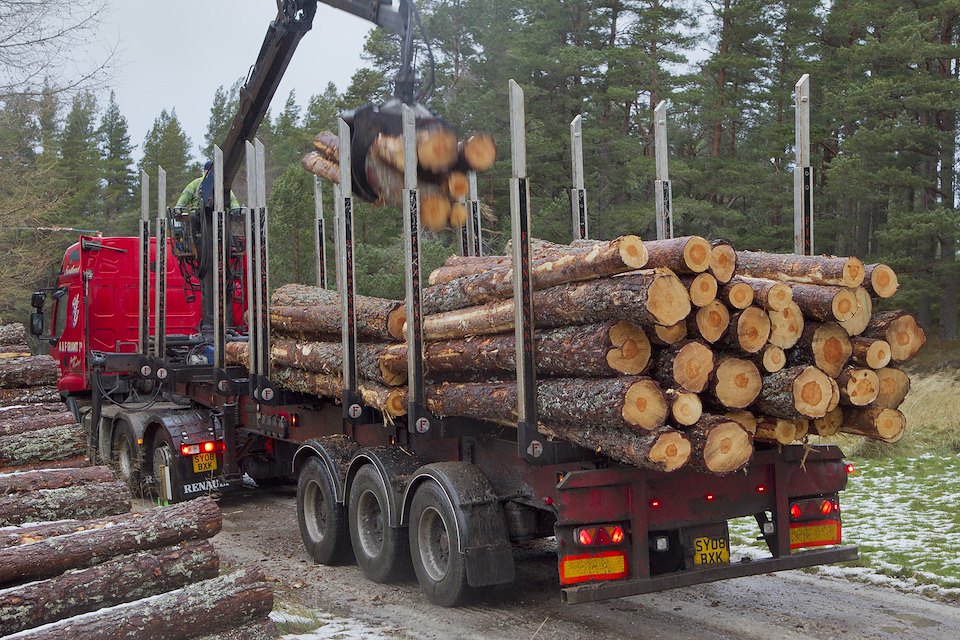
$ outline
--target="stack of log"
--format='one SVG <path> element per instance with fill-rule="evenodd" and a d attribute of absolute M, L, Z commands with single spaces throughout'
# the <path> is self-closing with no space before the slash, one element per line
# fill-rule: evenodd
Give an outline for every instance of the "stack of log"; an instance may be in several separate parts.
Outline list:
<path fill-rule="evenodd" d="M 886 265 L 864 265 L 856 258 L 812 257 L 738 251 L 729 243 L 694 236 L 646 243 L 631 235 L 608 241 L 579 241 L 570 246 L 533 241 L 532 272 L 540 432 L 634 465 L 668 472 L 685 466 L 720 475 L 746 466 L 757 443 L 783 444 L 844 432 L 892 442 L 903 436 L 904 417 L 897 409 L 909 388 L 909 378 L 896 366 L 912 358 L 926 340 L 915 318 L 900 310 L 873 314 L 873 301 L 891 297 L 897 288 L 896 274 Z M 514 320 L 511 260 L 508 256 L 453 257 L 432 273 L 423 294 L 427 408 L 436 416 L 459 416 L 511 426 L 516 424 Z M 276 291 L 271 312 L 276 383 L 293 390 L 338 399 L 341 390 L 340 303 L 338 293 L 291 284 Z M 393 418 L 405 412 L 406 345 L 402 343 L 404 310 L 401 302 L 361 297 L 357 301 L 358 368 L 364 402 Z M 232 362 L 245 363 L 245 344 L 235 342 L 228 351 Z"/>
<path fill-rule="evenodd" d="M 58 369 L 55 359 L 45 355 L 32 356 L 27 343 L 26 330 L 21 323 L 0 326 L 0 407 L 41 402 L 56 402 L 61 400 L 56 388 Z"/>
<path fill-rule="evenodd" d="M 467 219 L 466 198 L 469 193 L 468 171 L 483 172 L 489 170 L 496 160 L 496 146 L 492 137 L 484 133 L 474 133 L 459 141 L 455 130 L 439 121 L 418 124 L 417 135 L 418 187 L 420 191 L 420 218 L 422 227 L 435 231 L 448 227 L 463 227 Z M 402 136 L 381 131 L 357 137 L 359 160 L 353 159 L 353 167 L 363 167 L 363 175 L 354 178 L 356 195 L 377 204 L 400 205 L 404 186 L 404 147 Z M 314 138 L 314 150 L 302 157 L 301 164 L 305 170 L 334 183 L 340 182 L 339 137 L 328 131 L 323 131 Z"/>

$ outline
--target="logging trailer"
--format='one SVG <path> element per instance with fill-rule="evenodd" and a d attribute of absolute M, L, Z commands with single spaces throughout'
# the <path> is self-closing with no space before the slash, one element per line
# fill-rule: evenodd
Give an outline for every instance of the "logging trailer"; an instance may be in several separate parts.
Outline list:
<path fill-rule="evenodd" d="M 619 464 L 598 453 L 544 437 L 538 430 L 530 257 L 529 185 L 526 172 L 523 93 L 510 81 L 512 176 L 510 184 L 514 272 L 518 416 L 515 429 L 481 421 L 431 416 L 425 404 L 416 169 L 405 172 L 404 219 L 409 401 L 406 416 L 391 421 L 365 405 L 357 390 L 353 221 L 351 123 L 340 119 L 341 181 L 335 191 L 336 280 L 342 303 L 343 395 L 339 403 L 278 388 L 271 380 L 267 213 L 263 145 L 251 140 L 299 39 L 310 29 L 317 1 L 284 1 L 242 93 L 239 112 L 203 186 L 203 203 L 196 212 L 166 208 L 164 172 L 160 168 L 155 237 L 150 235 L 149 179 L 142 174 L 142 211 L 139 238 L 83 237 L 66 252 L 56 287 L 34 294 L 31 332 L 44 334 L 43 301 L 52 293 L 51 353 L 61 364 L 59 389 L 86 425 L 91 456 L 115 461 L 129 480 L 146 484 L 162 499 L 178 501 L 238 488 L 247 475 L 258 483 L 296 479 L 299 526 L 307 553 L 320 564 L 356 561 L 369 580 L 388 581 L 400 576 L 411 562 L 426 598 L 440 606 L 456 605 L 470 589 L 514 581 L 513 543 L 555 535 L 562 600 L 577 604 L 729 578 L 856 559 L 856 546 L 841 546 L 839 499 L 849 471 L 835 445 L 759 447 L 747 470 L 723 477 L 682 470 L 666 474 Z M 401 121 L 410 169 L 417 119 L 425 109 L 414 105 L 410 53 L 414 12 L 410 3 L 322 1 L 403 33 L 405 44 L 397 97 L 380 110 Z M 753 516 L 770 557 L 730 562 L 728 520 Z M 574 237 L 588 237 L 578 117 L 571 126 L 574 176 L 571 196 Z M 482 244 L 474 175 L 467 228 L 461 232 L 463 255 L 480 255 Z M 223 205 L 245 149 L 248 186 L 247 206 L 230 211 Z M 325 229 L 318 181 L 316 227 L 317 279 L 326 286 Z M 225 347 L 230 341 L 247 341 L 250 367 L 225 366 Z M 658 208 L 669 205 L 669 181 L 658 172 Z M 672 234 L 672 220 L 658 225 L 660 236 Z"/>

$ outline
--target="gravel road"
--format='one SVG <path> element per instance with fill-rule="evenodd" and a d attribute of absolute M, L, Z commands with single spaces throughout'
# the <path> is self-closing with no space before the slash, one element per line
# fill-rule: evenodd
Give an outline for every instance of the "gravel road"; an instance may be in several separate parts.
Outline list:
<path fill-rule="evenodd" d="M 517 548 L 517 581 L 512 585 L 484 592 L 473 604 L 455 610 L 432 607 L 421 595 L 415 579 L 389 586 L 368 582 L 355 566 L 329 567 L 312 564 L 302 547 L 297 526 L 294 487 L 277 489 L 245 491 L 222 498 L 224 528 L 213 541 L 226 565 L 260 563 L 275 583 L 279 606 L 296 612 L 315 611 L 331 614 L 334 621 L 341 621 L 342 635 L 333 634 L 336 623 L 322 637 L 363 638 L 372 637 L 442 639 L 458 638 L 588 640 L 633 638 L 678 640 L 832 638 L 944 639 L 960 637 L 960 607 L 889 589 L 818 576 L 795 571 L 763 575 L 590 604 L 566 605 L 560 603 L 555 555 L 549 543 L 541 541 Z"/>

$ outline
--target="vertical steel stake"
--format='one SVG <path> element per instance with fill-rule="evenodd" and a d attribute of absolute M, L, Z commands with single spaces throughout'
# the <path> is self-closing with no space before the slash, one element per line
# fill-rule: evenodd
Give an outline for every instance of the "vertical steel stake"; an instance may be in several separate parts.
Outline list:
<path fill-rule="evenodd" d="M 315 248 L 316 270 L 316 282 L 318 287 L 325 289 L 327 282 L 326 260 L 325 227 L 323 208 L 323 202 L 322 185 L 320 177 L 314 176 L 314 183 L 315 209 Z"/>
<path fill-rule="evenodd" d="M 810 163 L 810 113 L 809 74 L 804 74 L 795 85 L 795 126 L 796 148 L 796 165 L 794 173 L 794 253 L 802 255 L 814 255 L 813 190 L 813 169 Z"/>
<path fill-rule="evenodd" d="M 468 253 L 472 256 L 482 256 L 482 232 L 480 216 L 477 176 L 476 172 L 472 170 L 468 172 L 469 190 L 469 200 L 467 204 L 468 212 L 468 220 L 466 225 L 468 242 Z"/>
<path fill-rule="evenodd" d="M 146 172 L 141 171 L 141 215 L 139 225 L 139 269 L 138 342 L 138 348 L 141 355 L 146 356 L 150 355 L 149 334 L 150 292 L 149 270 L 150 250 L 149 194 L 150 186 L 150 178 Z"/>
<path fill-rule="evenodd" d="M 356 369 L 356 323 L 355 304 L 354 257 L 353 244 L 354 240 L 353 223 L 351 159 L 351 132 L 348 124 L 340 117 L 339 122 L 340 156 L 341 219 L 338 231 L 338 240 L 340 251 L 338 262 L 339 282 L 341 283 L 343 360 L 343 407 L 346 418 L 352 421 L 359 420 L 363 413 L 363 407 L 356 393 L 357 380 Z"/>
<path fill-rule="evenodd" d="M 656 205 L 656 223 L 657 239 L 673 238 L 674 232 L 672 210 L 672 193 L 668 167 L 667 120 L 667 101 L 660 101 L 654 110 L 655 155 L 656 171 L 655 193 Z"/>
<path fill-rule="evenodd" d="M 584 184 L 583 150 L 582 131 L 582 116 L 578 115 L 570 122 L 572 180 L 571 201 L 573 240 L 585 239 L 589 237 L 586 197 L 586 192 Z"/>
<path fill-rule="evenodd" d="M 222 151 L 216 144 L 213 149 L 214 192 L 213 259 L 214 274 L 213 285 L 214 305 L 213 326 L 214 368 L 218 371 L 223 369 L 225 365 L 225 340 L 227 319 L 226 314 L 226 294 L 227 290 L 226 275 L 226 239 L 223 179 L 223 156 Z"/>
<path fill-rule="evenodd" d="M 266 384 L 271 374 L 270 355 L 271 347 L 269 298 L 270 294 L 269 273 L 269 225 L 266 190 L 265 149 L 261 141 L 255 138 L 254 143 L 256 159 L 256 174 L 257 216 L 254 230 L 258 254 L 257 265 L 258 269 L 256 285 L 258 298 L 259 324 L 258 334 L 260 357 L 259 361 L 260 391 L 261 400 L 270 402 L 274 395 L 273 389 Z"/>
<path fill-rule="evenodd" d="M 255 230 L 257 217 L 256 212 L 257 203 L 256 152 L 254 145 L 250 141 L 245 142 L 247 186 L 247 206 L 245 210 L 246 264 L 246 306 L 248 337 L 248 371 L 251 382 L 251 395 L 258 400 L 258 389 L 256 379 L 259 369 L 260 354 L 259 349 L 259 336 L 263 328 L 259 326 L 260 316 L 257 304 L 257 281 L 259 252 L 257 247 Z"/>
<path fill-rule="evenodd" d="M 167 244 L 168 228 L 166 198 L 166 172 L 162 167 L 158 167 L 158 210 L 156 222 L 155 259 L 156 266 L 155 275 L 155 340 L 154 353 L 157 358 L 162 359 L 166 357 L 166 295 L 167 273 Z"/>

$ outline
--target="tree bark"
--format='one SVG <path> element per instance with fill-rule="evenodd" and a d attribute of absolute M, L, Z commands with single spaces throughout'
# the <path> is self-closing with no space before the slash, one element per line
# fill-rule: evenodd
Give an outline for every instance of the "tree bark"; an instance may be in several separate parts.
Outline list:
<path fill-rule="evenodd" d="M 0 388 L 0 407 L 7 406 L 15 406 L 27 404 L 44 404 L 57 402 L 61 400 L 60 394 L 55 386 L 40 386 L 42 387 L 20 388 Z"/>
<path fill-rule="evenodd" d="M 90 484 L 111 482 L 115 479 L 113 473 L 107 466 L 90 466 L 92 467 L 51 470 L 40 470 L 9 474 L 0 474 L 0 496 L 8 496 L 12 494 L 50 489 L 56 489 L 81 486 Z M 0 502 L 0 511 L 5 507 Z"/>
<path fill-rule="evenodd" d="M 273 380 L 278 386 L 292 391 L 334 399 L 338 402 L 342 399 L 343 391 L 342 377 L 338 375 L 311 372 L 289 367 L 278 367 L 272 372 Z M 401 387 L 388 387 L 366 380 L 360 380 L 356 390 L 365 404 L 381 412 L 389 419 L 406 414 L 407 395 L 406 389 Z"/>
<path fill-rule="evenodd" d="M 334 184 L 339 184 L 340 180 L 340 169 L 338 160 L 333 160 L 325 156 L 322 152 L 316 151 L 312 151 L 301 157 L 301 166 L 304 170 L 328 181 Z"/>
<path fill-rule="evenodd" d="M 42 403 L 20 406 L 16 406 L 0 407 L 0 422 L 6 422 L 25 417 L 42 416 L 61 413 L 65 411 L 65 404 L 61 402 L 53 403 Z"/>
<path fill-rule="evenodd" d="M 832 386 L 828 376 L 814 366 L 795 366 L 764 376 L 761 390 L 756 402 L 756 410 L 769 416 L 791 420 L 808 417 L 816 418 L 824 416 L 828 412 L 832 394 Z"/>
<path fill-rule="evenodd" d="M 735 421 L 745 430 L 752 435 L 756 433 L 758 421 L 754 414 L 745 410 L 732 410 L 724 413 L 725 417 Z"/>
<path fill-rule="evenodd" d="M 4 497 L 0 503 L 0 526 L 18 525 L 26 522 L 49 521 L 65 518 L 72 519 L 89 519 L 129 512 L 131 508 L 130 490 L 124 482 L 112 481 L 11 494 Z"/>
<path fill-rule="evenodd" d="M 868 325 L 872 317 L 873 303 L 872 299 L 868 291 L 864 287 L 859 287 L 853 290 L 857 301 L 857 305 L 856 310 L 853 316 L 847 320 L 841 321 L 840 324 L 850 336 L 861 335 Z"/>
<path fill-rule="evenodd" d="M 913 316 L 902 310 L 878 313 L 874 315 L 862 335 L 866 337 L 886 340 L 890 344 L 891 350 L 891 359 L 898 364 L 911 360 L 923 345 L 926 339 L 924 330 Z"/>
<path fill-rule="evenodd" d="M 752 305 L 755 297 L 753 289 L 746 283 L 739 279 L 735 279 L 721 286 L 718 296 L 723 303 L 734 309 L 746 309 Z"/>
<path fill-rule="evenodd" d="M 93 615 L 78 616 L 23 632 L 20 637 L 26 640 L 61 640 L 67 638 L 82 638 L 86 640 L 115 640 L 120 629 L 126 637 L 141 640 L 179 640 L 227 630 L 267 616 L 273 608 L 274 601 L 271 589 L 266 583 L 262 567 L 243 568 L 231 574 L 188 585 L 181 589 L 116 606 Z"/>
<path fill-rule="evenodd" d="M 862 408 L 846 407 L 843 410 L 843 421 L 840 427 L 841 432 L 868 437 L 890 443 L 898 441 L 903 435 L 905 428 L 905 419 L 902 413 L 895 409 L 876 407 L 866 407 Z"/>
<path fill-rule="evenodd" d="M 339 163 L 339 136 L 327 130 L 324 130 L 315 135 L 313 142 L 314 149 L 322 156 L 334 162 Z"/>
<path fill-rule="evenodd" d="M 792 302 L 780 311 L 767 311 L 771 321 L 770 343 L 787 350 L 794 346 L 799 341 L 804 329 L 804 319 L 801 310 L 795 303 Z"/>
<path fill-rule="evenodd" d="M 271 329 L 300 332 L 322 333 L 338 335 L 342 332 L 340 292 L 304 285 L 292 284 L 281 287 L 274 292 L 271 299 Z M 406 321 L 404 302 L 357 295 L 355 301 L 357 334 L 362 337 L 383 340 L 404 340 L 403 325 Z"/>
<path fill-rule="evenodd" d="M 560 285 L 534 293 L 533 300 L 535 326 L 544 329 L 575 324 L 585 324 L 614 320 L 625 320 L 640 325 L 660 324 L 667 326 L 675 324 L 687 316 L 690 310 L 689 294 L 676 276 L 666 271 L 650 270 L 635 272 L 624 276 L 593 281 Z M 439 340 L 507 332 L 514 328 L 514 306 L 511 300 L 427 316 L 424 321 L 423 329 L 425 340 Z"/>
<path fill-rule="evenodd" d="M 57 381 L 58 369 L 56 361 L 48 355 L 40 355 L 20 358 L 0 359 L 0 388 L 9 389 L 18 389 L 28 387 L 41 387 L 55 385 Z"/>
<path fill-rule="evenodd" d="M 27 333 L 25 327 L 22 323 L 10 323 L 12 324 L 0 325 L 0 345 L 19 345 L 27 343 Z"/>
<path fill-rule="evenodd" d="M 718 282 L 724 284 L 729 283 L 735 274 L 737 263 L 736 251 L 730 243 L 724 240 L 713 240 L 709 268 L 710 272 L 715 276 Z"/>
<path fill-rule="evenodd" d="M 71 571 L 50 579 L 31 583 L 0 592 L 0 635 L 11 634 L 86 613 L 178 589 L 188 584 L 216 577 L 219 572 L 219 557 L 210 542 L 202 541 L 117 557 L 93 567 Z"/>
<path fill-rule="evenodd" d="M 718 293 L 718 283 L 716 278 L 710 273 L 705 272 L 695 275 L 684 275 L 680 276 L 681 281 L 688 290 L 692 304 L 697 307 L 703 307 L 716 300 Z"/>
<path fill-rule="evenodd" d="M 341 342 L 320 342 L 274 337 L 271 343 L 271 362 L 273 366 L 301 369 L 305 371 L 335 375 L 341 375 L 343 359 Z M 357 371 L 359 376 L 386 386 L 398 386 L 406 383 L 407 372 L 405 367 L 396 372 L 383 368 L 380 363 L 389 346 L 400 348 L 405 352 L 405 346 L 395 344 L 359 343 L 357 347 Z M 227 364 L 247 366 L 249 361 L 248 343 L 238 342 L 227 344 Z"/>
<path fill-rule="evenodd" d="M 0 345 L 0 359 L 27 357 L 32 355 L 30 348 L 27 344 L 21 344 L 19 345 Z"/>
<path fill-rule="evenodd" d="M 836 378 L 847 363 L 852 353 L 852 347 L 850 339 L 840 325 L 834 322 L 828 322 L 820 323 L 813 322 L 805 324 L 802 335 L 796 346 L 789 351 L 788 360 L 791 366 L 804 365 L 814 365 L 831 377 Z"/>
<path fill-rule="evenodd" d="M 771 329 L 771 323 L 766 311 L 760 308 L 751 306 L 730 316 L 728 329 L 719 341 L 720 345 L 752 354 L 759 352 L 768 342 Z"/>
<path fill-rule="evenodd" d="M 841 402 L 856 406 L 865 406 L 874 402 L 878 398 L 880 383 L 877 374 L 870 369 L 857 368 L 851 366 L 843 369 L 837 378 L 837 382 L 840 390 Z"/>
<path fill-rule="evenodd" d="M 6 465 L 0 466 L 0 473 L 11 473 L 35 470 L 60 469 L 81 468 L 91 466 L 90 460 L 85 452 L 84 454 L 58 460 L 35 461 L 12 465 Z"/>
<path fill-rule="evenodd" d="M 73 414 L 69 411 L 65 410 L 58 413 L 47 413 L 10 419 L 5 419 L 4 414 L 0 413 L 0 437 L 5 436 L 19 434 L 51 427 L 77 424 Z"/>
<path fill-rule="evenodd" d="M 855 364 L 868 367 L 872 369 L 880 369 L 885 367 L 889 364 L 891 357 L 891 349 L 889 344 L 884 340 L 860 337 L 852 337 L 850 340 L 852 353 L 850 360 Z"/>
<path fill-rule="evenodd" d="M 898 289 L 899 285 L 898 278 L 894 270 L 885 264 L 876 264 L 870 264 L 865 266 L 865 273 L 864 286 L 872 296 L 885 299 L 892 297 Z"/>
<path fill-rule="evenodd" d="M 695 425 L 684 431 L 690 441 L 692 450 L 689 466 L 699 471 L 721 475 L 734 472 L 746 466 L 753 454 L 752 436 L 740 423 L 727 417 L 707 414 L 703 416 Z"/>
<path fill-rule="evenodd" d="M 186 540 L 210 538 L 220 531 L 222 524 L 221 512 L 212 498 L 204 497 L 167 507 L 161 507 L 115 517 L 97 527 L 68 535 L 58 535 L 37 540 L 28 534 L 20 540 L 29 543 L 0 549 L 0 585 L 9 585 L 56 576 L 69 569 L 80 568 L 102 563 L 106 559 L 129 553 L 173 545 Z"/>
<path fill-rule="evenodd" d="M 599 424 L 592 425 L 539 425 L 539 431 L 544 434 L 595 451 L 621 463 L 668 473 L 686 465 L 691 455 L 690 442 L 684 434 L 669 427 L 663 426 L 648 432 L 621 429 L 611 426 Z"/>
<path fill-rule="evenodd" d="M 843 321 L 851 319 L 856 314 L 858 303 L 854 291 L 848 288 L 818 285 L 797 284 L 791 283 L 792 299 L 801 310 L 805 317 L 822 321 Z"/>
<path fill-rule="evenodd" d="M 860 286 L 864 278 L 864 266 L 859 259 L 852 257 L 803 256 L 791 254 L 776 254 L 746 251 L 737 251 L 737 275 L 782 281 L 820 285 L 832 285 L 852 288 Z"/>
<path fill-rule="evenodd" d="M 503 255 L 487 256 L 462 256 L 452 255 L 445 260 L 444 265 L 432 271 L 428 279 L 429 285 L 433 286 L 443 284 L 453 280 L 485 272 L 487 270 L 508 267 L 513 263 L 511 257 Z"/>
<path fill-rule="evenodd" d="M 717 342 L 728 329 L 730 320 L 729 310 L 720 300 L 716 300 L 701 308 L 694 314 L 687 317 L 687 334 L 698 337 L 711 344 Z"/>
<path fill-rule="evenodd" d="M 653 240 L 644 242 L 648 253 L 647 266 L 651 268 L 667 268 L 678 274 L 695 274 L 707 271 L 710 266 L 712 251 L 710 243 L 700 236 L 687 236 L 663 240 Z"/>
<path fill-rule="evenodd" d="M 63 460 L 85 454 L 87 446 L 85 434 L 80 426 L 73 424 L 46 428 L 26 433 L 0 437 L 0 472 L 7 471 L 6 467 L 38 462 Z"/>
<path fill-rule="evenodd" d="M 760 373 L 755 364 L 749 360 L 734 357 L 727 355 L 719 355 L 716 360 L 717 364 L 710 382 L 710 390 L 712 395 L 723 407 L 731 409 L 743 409 L 754 402 L 761 390 L 762 380 Z"/>
<path fill-rule="evenodd" d="M 693 393 L 700 393 L 705 389 L 712 375 L 714 368 L 714 355 L 711 348 L 699 341 L 691 340 L 683 340 L 663 350 L 658 359 L 654 368 L 654 377 L 666 388 L 678 388 Z"/>
<path fill-rule="evenodd" d="M 731 286 L 741 284 L 748 286 L 753 293 L 753 301 L 767 311 L 780 311 L 786 308 L 792 301 L 792 290 L 788 284 L 764 278 L 755 278 L 744 276 L 736 276 L 731 282 Z"/>
<path fill-rule="evenodd" d="M 904 372 L 899 369 L 891 367 L 885 367 L 876 371 L 879 382 L 879 392 L 874 404 L 879 407 L 894 409 L 898 408 L 903 402 L 910 389 L 911 384 L 909 376 Z"/>

